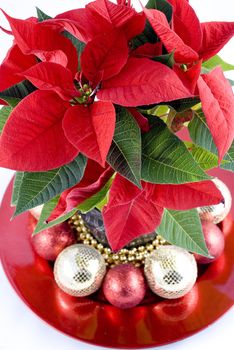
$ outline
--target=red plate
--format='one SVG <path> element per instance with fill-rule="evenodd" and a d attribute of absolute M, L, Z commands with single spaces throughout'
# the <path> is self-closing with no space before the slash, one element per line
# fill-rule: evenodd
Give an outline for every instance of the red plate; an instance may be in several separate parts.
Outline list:
<path fill-rule="evenodd" d="M 121 310 L 96 299 L 71 297 L 63 293 L 55 284 L 51 264 L 35 255 L 30 242 L 31 231 L 28 222 L 28 214 L 22 215 L 10 222 L 13 211 L 10 205 L 12 184 L 8 189 L 4 198 L 1 210 L 0 227 L 0 243 L 2 264 L 10 282 L 22 300 L 40 317 L 49 324 L 66 334 L 82 341 L 97 345 L 119 348 L 139 348 L 162 345 L 183 339 L 203 329 L 223 315 L 234 304 L 234 225 L 230 217 L 223 222 L 223 230 L 226 237 L 226 245 L 224 254 L 215 262 L 202 271 L 195 286 L 191 292 L 184 297 L 176 300 L 164 300 L 156 297 L 149 299 L 145 304 L 129 310 Z"/>

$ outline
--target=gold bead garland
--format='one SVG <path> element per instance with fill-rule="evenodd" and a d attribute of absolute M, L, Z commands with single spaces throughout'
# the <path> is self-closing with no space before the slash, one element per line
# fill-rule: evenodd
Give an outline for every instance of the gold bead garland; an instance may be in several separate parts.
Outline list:
<path fill-rule="evenodd" d="M 69 223 L 73 230 L 77 233 L 77 237 L 78 243 L 80 243 L 91 246 L 98 250 L 102 255 L 104 259 L 107 266 L 111 268 L 117 265 L 125 263 L 131 263 L 137 267 L 139 267 L 143 265 L 146 257 L 153 251 L 159 248 L 159 246 L 164 245 L 167 243 L 162 237 L 158 235 L 152 242 L 138 247 L 130 248 L 126 249 L 126 248 L 121 249 L 119 252 L 115 253 L 109 248 L 105 247 L 96 240 L 89 229 L 86 227 L 85 223 L 82 218 L 80 214 L 76 214 L 70 218 Z"/>

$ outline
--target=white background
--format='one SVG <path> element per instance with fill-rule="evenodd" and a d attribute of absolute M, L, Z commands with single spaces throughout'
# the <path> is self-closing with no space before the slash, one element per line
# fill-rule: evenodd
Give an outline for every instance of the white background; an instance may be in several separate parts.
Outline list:
<path fill-rule="evenodd" d="M 96 347 L 82 343 L 65 336 L 48 326 L 38 318 L 25 306 L 12 289 L 2 270 L 1 264 L 0 267 L 0 350 L 11 350 L 15 349 L 20 350 L 72 350 L 95 349 Z M 177 343 L 162 347 L 165 350 L 188 350 L 207 349 L 208 347 L 213 350 L 233 350 L 234 309 L 232 308 L 229 312 L 213 325 L 196 335 Z M 13 17 L 24 18 L 32 16 L 35 12 L 35 6 L 37 6 L 50 15 L 54 15 L 67 10 L 85 5 L 89 1 L 79 0 L 56 1 L 50 0 L 0 0 L 0 7 Z M 191 0 L 190 3 L 196 10 L 201 21 L 219 20 L 234 21 L 234 17 L 233 0 Z M 13 173 L 4 169 L 0 169 L 0 201 Z M 11 45 L 11 38 L 0 32 L 0 62 L 4 57 L 7 50 Z M 222 58 L 234 64 L 234 40 L 232 40 L 221 53 Z M 6 23 L 2 15 L 0 15 L 0 25 L 4 26 Z M 234 79 L 233 71 L 229 76 Z"/>

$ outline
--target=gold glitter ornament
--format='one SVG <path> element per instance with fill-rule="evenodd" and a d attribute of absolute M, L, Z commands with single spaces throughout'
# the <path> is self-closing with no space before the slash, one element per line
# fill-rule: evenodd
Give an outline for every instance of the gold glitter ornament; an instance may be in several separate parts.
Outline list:
<path fill-rule="evenodd" d="M 171 299 L 175 299 L 183 296 L 191 290 L 196 281 L 197 275 L 197 265 L 194 256 L 183 249 L 172 245 L 165 246 L 161 246 L 160 248 L 153 252 L 146 258 L 145 263 L 144 272 L 150 288 L 154 293 L 164 298 Z"/>
<path fill-rule="evenodd" d="M 200 207 L 197 208 L 201 220 L 205 221 L 212 222 L 215 224 L 217 224 L 224 220 L 225 217 L 227 216 L 231 209 L 232 203 L 232 197 L 230 192 L 228 188 L 222 181 L 217 178 L 216 178 L 212 180 L 221 193 L 225 201 L 215 205 Z"/>
<path fill-rule="evenodd" d="M 93 293 L 99 289 L 106 272 L 106 267 L 105 262 L 101 254 L 95 249 L 87 245 L 81 244 L 75 244 L 63 250 L 55 261 L 54 270 L 55 281 L 62 290 L 68 294 L 73 296 L 82 297 L 87 296 Z"/>

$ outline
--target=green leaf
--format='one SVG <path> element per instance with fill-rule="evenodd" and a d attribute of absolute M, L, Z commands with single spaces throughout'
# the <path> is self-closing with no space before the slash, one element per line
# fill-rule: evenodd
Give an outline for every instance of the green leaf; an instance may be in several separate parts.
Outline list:
<path fill-rule="evenodd" d="M 203 110 L 199 110 L 195 112 L 195 115 L 193 119 L 189 124 L 188 128 L 190 135 L 190 136 L 194 143 L 206 150 L 212 154 L 213 154 L 213 157 L 217 157 L 218 152 L 207 124 L 206 121 L 204 114 L 202 111 Z M 223 160 L 220 165 L 220 167 L 226 170 L 234 172 L 234 141 L 233 143 L 223 159 Z"/>
<path fill-rule="evenodd" d="M 189 149 L 192 155 L 195 160 L 200 166 L 203 170 L 209 170 L 214 168 L 218 166 L 218 156 L 215 154 L 199 146 L 193 144 Z"/>
<path fill-rule="evenodd" d="M 144 109 L 138 108 L 139 112 L 145 115 L 156 116 L 161 117 L 169 115 L 170 109 L 168 105 L 156 105 L 153 107 L 148 109 Z"/>
<path fill-rule="evenodd" d="M 144 30 L 144 31 L 133 39 L 131 43 L 131 46 L 133 50 L 144 44 L 149 43 L 153 44 L 159 41 L 159 40 L 151 25 L 147 19 L 146 22 Z"/>
<path fill-rule="evenodd" d="M 201 74 L 207 74 L 211 71 L 210 70 L 202 66 L 201 69 Z"/>
<path fill-rule="evenodd" d="M 12 206 L 16 206 L 19 196 L 20 187 L 21 185 L 24 173 L 25 172 L 16 172 L 16 173 L 14 181 L 12 196 L 11 203 Z"/>
<path fill-rule="evenodd" d="M 21 82 L 5 90 L 0 92 L 0 99 L 2 99 L 7 102 L 10 106 L 15 107 L 20 101 L 22 99 L 37 89 L 32 85 L 29 81 L 25 80 Z"/>
<path fill-rule="evenodd" d="M 95 207 L 100 211 L 102 211 L 104 207 L 108 202 L 109 196 L 108 197 L 109 192 L 108 191 L 106 195 L 103 199 L 103 200 L 98 203 L 97 203 Z"/>
<path fill-rule="evenodd" d="M 216 55 L 214 56 L 202 64 L 202 68 L 203 67 L 209 70 L 209 71 L 218 66 L 221 66 L 222 70 L 225 71 L 229 71 L 234 70 L 234 65 L 228 63 L 223 60 L 220 56 Z"/>
<path fill-rule="evenodd" d="M 71 41 L 73 45 L 76 49 L 78 57 L 78 71 L 82 70 L 81 69 L 80 63 L 81 61 L 81 55 L 85 47 L 85 43 L 82 42 L 77 38 L 67 31 L 64 31 L 62 32 L 63 36 L 64 36 Z"/>
<path fill-rule="evenodd" d="M 100 203 L 104 201 L 111 186 L 113 179 L 114 178 L 111 178 L 100 191 L 89 198 L 87 199 L 79 205 L 78 205 L 77 209 L 83 213 L 86 213 L 99 205 Z"/>
<path fill-rule="evenodd" d="M 36 8 L 37 12 L 37 15 L 39 22 L 40 22 L 53 18 L 51 17 L 50 16 L 46 14 L 41 10 L 37 7 Z"/>
<path fill-rule="evenodd" d="M 168 102 L 167 104 L 172 107 L 172 108 L 178 112 L 182 112 L 193 107 L 199 103 L 200 103 L 200 99 L 198 97 L 195 97 L 191 98 L 186 98 L 173 101 Z"/>
<path fill-rule="evenodd" d="M 67 220 L 77 212 L 77 210 L 75 207 L 73 210 L 66 214 L 61 216 L 57 219 L 49 222 L 50 223 L 46 223 L 46 221 L 49 217 L 52 212 L 57 205 L 59 199 L 59 195 L 48 202 L 44 204 L 41 214 L 40 218 L 35 229 L 33 233 L 33 235 L 37 234 L 42 231 L 46 229 L 50 228 L 63 222 Z"/>
<path fill-rule="evenodd" d="M 194 116 L 191 122 L 189 123 L 188 128 L 190 135 L 190 136 L 194 143 L 207 150 L 212 153 L 217 154 L 217 149 L 215 145 L 209 129 L 206 122 L 205 116 L 202 110 L 201 109 L 197 111 L 195 111 Z"/>
<path fill-rule="evenodd" d="M 196 161 L 201 167 L 204 170 L 209 170 L 218 167 L 218 158 L 217 154 L 215 154 L 201 147 L 194 144 L 188 147 L 190 151 Z M 227 154 L 226 159 L 223 159 L 220 166 L 225 169 L 227 168 L 227 169 L 231 170 L 230 167 L 232 167 L 230 162 L 234 162 L 234 160 L 230 159 L 229 154 Z M 232 156 L 234 157 L 234 153 Z M 231 155 L 231 150 L 230 153 Z"/>
<path fill-rule="evenodd" d="M 157 56 L 151 59 L 154 61 L 162 63 L 166 65 L 171 68 L 173 68 L 175 62 L 174 59 L 174 52 L 168 54 Z"/>
<path fill-rule="evenodd" d="M 40 217 L 36 226 L 34 230 L 33 235 L 47 228 L 49 224 L 46 223 L 47 218 L 48 219 L 52 212 L 54 210 L 58 203 L 60 196 L 57 196 L 52 199 L 44 204 L 42 209 Z M 52 227 L 51 225 L 50 227 Z"/>
<path fill-rule="evenodd" d="M 12 107 L 5 106 L 0 109 L 0 133 L 1 133 L 7 120 L 11 113 L 13 109 Z"/>
<path fill-rule="evenodd" d="M 209 179 L 210 178 L 195 161 L 190 153 L 182 141 L 178 137 L 171 133 L 164 122 L 157 118 L 155 118 L 155 124 L 148 133 L 142 134 L 142 156 L 143 160 L 142 167 L 142 179 L 148 182 L 162 184 L 179 184 L 192 182 L 196 182 Z"/>
<path fill-rule="evenodd" d="M 19 98 L 15 98 L 7 96 L 4 96 L 0 97 L 0 99 L 4 100 L 9 106 L 13 108 L 17 106 L 17 105 L 21 100 Z"/>
<path fill-rule="evenodd" d="M 227 79 L 232 87 L 233 85 L 234 87 L 234 80 L 228 79 Z"/>
<path fill-rule="evenodd" d="M 149 0 L 147 4 L 146 3 L 146 8 L 151 9 L 156 9 L 164 13 L 167 18 L 169 24 L 171 22 L 172 16 L 173 11 L 172 8 L 171 4 L 169 3 L 165 0 Z"/>
<path fill-rule="evenodd" d="M 165 209 L 161 224 L 156 231 L 160 235 L 170 243 L 183 248 L 189 251 L 203 255 L 208 257 L 209 255 L 205 242 L 201 224 L 197 210 L 193 209 L 188 211 L 178 211 Z"/>
<path fill-rule="evenodd" d="M 126 108 L 122 107 L 118 107 L 116 110 L 116 124 L 115 131 L 112 143 L 107 157 L 107 161 L 112 167 L 116 171 L 133 183 L 140 187 L 141 171 L 141 132 L 139 127 L 137 123 L 130 113 Z"/>
<path fill-rule="evenodd" d="M 156 0 L 149 0 L 145 6 L 145 8 L 150 9 L 156 9 Z"/>
<path fill-rule="evenodd" d="M 79 154 L 72 162 L 66 165 L 56 169 L 46 172 L 24 172 L 19 192 L 19 198 L 17 202 L 16 209 L 14 216 L 18 215 L 23 212 L 46 202 L 60 194 L 65 190 L 79 183 L 83 176 L 87 161 L 86 157 L 81 154 Z"/>
<path fill-rule="evenodd" d="M 139 109 L 143 112 L 141 113 L 145 113 L 149 114 L 149 111 L 160 106 L 165 106 L 165 105 L 173 108 L 174 110 L 178 112 L 182 112 L 195 106 L 199 103 L 200 103 L 200 99 L 198 97 L 195 97 L 191 98 L 186 98 L 173 101 L 165 102 L 160 103 L 155 105 L 150 105 L 140 106 Z"/>
<path fill-rule="evenodd" d="M 233 142 L 230 148 L 224 158 L 224 160 L 225 162 L 221 164 L 221 168 L 222 168 L 226 170 L 234 172 L 234 142 Z"/>

